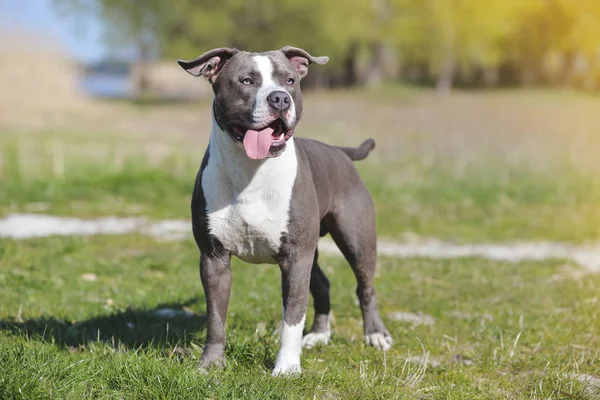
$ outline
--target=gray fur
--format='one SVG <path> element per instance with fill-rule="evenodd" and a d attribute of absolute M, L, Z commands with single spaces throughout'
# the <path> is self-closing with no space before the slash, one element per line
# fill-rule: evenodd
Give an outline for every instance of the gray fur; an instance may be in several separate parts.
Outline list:
<path fill-rule="evenodd" d="M 315 314 L 314 320 L 311 332 L 320 333 L 326 332 L 329 328 L 329 315 L 331 311 L 329 289 L 330 291 L 330 283 L 327 277 L 318 265 L 318 251 L 315 251 L 310 281 L 310 291 L 313 299 Z"/>
<path fill-rule="evenodd" d="M 339 148 L 308 139 L 294 138 L 298 167 L 293 187 L 287 232 L 283 232 L 278 253 L 275 258 L 281 269 L 281 281 L 285 324 L 296 325 L 303 321 L 307 308 L 309 291 L 314 298 L 315 318 L 311 331 L 317 333 L 328 333 L 330 308 L 329 281 L 319 266 L 317 247 L 319 237 L 329 232 L 351 266 L 357 279 L 357 293 L 364 322 L 364 335 L 381 334 L 391 343 L 391 339 L 379 315 L 373 283 L 377 253 L 374 209 L 371 196 L 351 161 L 365 158 L 375 145 L 372 138 L 357 148 Z M 200 366 L 221 365 L 225 362 L 225 322 L 231 286 L 230 250 L 210 233 L 202 184 L 202 175 L 211 155 L 207 150 L 198 173 L 191 203 L 194 238 L 201 253 L 200 271 L 207 302 L 208 325 L 207 339 Z M 257 91 L 255 86 L 239 85 L 239 78 L 248 76 L 259 81 L 260 77 L 251 58 L 257 54 L 228 49 L 216 49 L 191 62 L 179 62 L 190 73 L 205 76 L 213 85 L 215 96 L 213 111 L 216 123 L 234 140 L 239 140 L 232 132 L 231 125 L 236 124 L 253 129 L 252 109 Z M 310 63 L 326 63 L 326 57 L 313 57 L 301 49 L 288 47 L 278 51 L 262 53 L 271 60 L 273 67 L 273 79 L 279 82 L 295 77 L 296 81 L 285 87 L 295 103 L 297 117 L 295 123 L 299 122 L 302 111 L 302 98 L 299 83 Z M 282 148 L 269 156 L 276 157 L 286 149 Z M 212 65 L 207 73 L 205 64 Z M 292 133 L 296 126 L 288 126 Z"/>

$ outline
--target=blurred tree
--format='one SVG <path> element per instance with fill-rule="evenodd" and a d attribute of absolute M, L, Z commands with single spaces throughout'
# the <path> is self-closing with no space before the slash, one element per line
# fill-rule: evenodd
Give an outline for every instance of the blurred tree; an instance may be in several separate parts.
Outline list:
<path fill-rule="evenodd" d="M 335 1 L 303 0 L 180 0 L 169 2 L 157 0 L 53 0 L 58 8 L 67 14 L 75 16 L 81 13 L 94 15 L 105 20 L 107 27 L 107 41 L 121 45 L 129 45 L 136 49 L 139 62 L 142 66 L 154 49 L 163 57 L 178 58 L 191 58 L 213 47 L 231 46 L 253 51 L 258 51 L 292 45 L 305 48 L 313 54 L 326 54 L 333 60 L 326 68 L 316 72 L 326 81 L 340 81 L 345 84 L 357 84 L 360 79 L 356 66 L 360 51 L 365 44 L 377 43 L 377 24 L 373 24 L 376 3 L 387 0 L 348 0 L 342 4 Z M 144 79 L 140 79 L 138 86 L 141 91 L 144 87 Z"/>
<path fill-rule="evenodd" d="M 150 59 L 157 54 L 159 40 L 162 32 L 161 26 L 165 22 L 163 18 L 168 7 L 168 3 L 161 0 L 53 0 L 58 10 L 67 15 L 75 16 L 85 14 L 101 18 L 105 21 L 106 27 L 104 34 L 107 42 L 119 48 L 133 48 L 132 54 L 136 63 L 137 77 L 134 87 L 137 95 L 143 95 L 148 86 L 147 65 Z"/>
<path fill-rule="evenodd" d="M 508 82 L 513 78 L 501 71 L 513 71 L 521 83 L 546 82 L 595 87 L 600 66 L 600 0 L 348 0 L 341 2 L 330 0 L 150 0 L 52 0 L 68 14 L 91 13 L 106 20 L 108 42 L 133 47 L 141 67 L 153 55 L 172 58 L 191 58 L 213 47 L 234 46 L 245 50 L 259 51 L 291 45 L 303 47 L 313 54 L 330 56 L 331 62 L 324 68 L 315 69 L 309 78 L 324 85 L 380 84 L 384 78 L 384 63 L 391 53 L 405 70 L 412 71 L 411 79 L 433 79 L 439 93 L 449 92 L 457 77 L 464 83 L 474 84 L 478 79 L 488 84 Z M 141 73 L 137 86 L 141 92 L 145 86 L 145 74 Z"/>
<path fill-rule="evenodd" d="M 503 39 L 511 36 L 519 28 L 518 19 L 536 0 L 479 1 L 475 0 L 395 0 L 397 21 L 395 34 L 396 42 L 401 49 L 407 62 L 426 64 L 428 68 L 436 77 L 436 87 L 438 91 L 444 93 L 450 90 L 458 69 L 469 72 L 474 68 L 490 69 L 499 66 L 504 59 Z"/>
<path fill-rule="evenodd" d="M 595 0 L 538 0 L 533 8 L 523 16 L 520 28 L 512 38 L 512 51 L 510 60 L 521 68 L 521 81 L 526 84 L 543 81 L 545 74 L 547 82 L 573 86 L 578 84 L 591 88 L 595 87 L 600 65 L 600 2 Z"/>
<path fill-rule="evenodd" d="M 332 61 L 326 68 L 333 74 L 345 69 L 344 83 L 355 83 L 358 79 L 354 66 L 361 40 L 370 26 L 364 21 L 368 21 L 369 3 L 364 0 L 348 0 L 340 7 L 339 3 L 331 1 L 310 0 L 207 0 L 200 2 L 192 0 L 180 0 L 172 3 L 163 45 L 164 55 L 172 57 L 191 57 L 213 47 L 232 46 L 251 51 L 262 51 L 291 45 L 304 48 L 314 54 L 329 55 Z"/>

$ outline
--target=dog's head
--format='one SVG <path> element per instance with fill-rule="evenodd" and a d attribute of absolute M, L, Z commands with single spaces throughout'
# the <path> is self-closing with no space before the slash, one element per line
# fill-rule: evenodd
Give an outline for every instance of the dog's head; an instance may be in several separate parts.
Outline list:
<path fill-rule="evenodd" d="M 251 53 L 229 48 L 221 48 L 208 51 L 192 61 L 177 61 L 181 67 L 194 76 L 202 76 L 211 83 L 215 94 L 214 107 L 214 116 L 218 125 L 239 145 L 245 149 L 247 156 L 253 159 L 260 159 L 279 156 L 285 149 L 287 140 L 291 138 L 302 113 L 302 98 L 299 81 L 308 73 L 308 67 L 311 63 L 324 64 L 328 62 L 328 57 L 314 57 L 304 50 L 288 46 L 280 50 L 263 53 Z"/>

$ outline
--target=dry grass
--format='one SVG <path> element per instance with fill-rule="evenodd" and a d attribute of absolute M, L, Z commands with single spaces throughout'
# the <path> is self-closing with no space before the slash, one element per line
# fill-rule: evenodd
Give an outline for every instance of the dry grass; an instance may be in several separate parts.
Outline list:
<path fill-rule="evenodd" d="M 367 137 L 374 137 L 379 145 L 375 158 L 386 163 L 408 158 L 424 165 L 445 162 L 458 174 L 470 164 L 483 160 L 496 159 L 509 164 L 524 163 L 543 168 L 559 159 L 577 167 L 600 170 L 595 156 L 600 147 L 600 98 L 568 92 L 524 91 L 456 92 L 446 97 L 437 97 L 432 92 L 391 86 L 378 91 L 347 91 L 306 93 L 303 119 L 297 134 L 340 144 L 355 144 Z M 96 146 L 109 137 L 123 152 L 138 151 L 141 146 L 150 158 L 161 157 L 157 147 L 172 147 L 177 153 L 201 152 L 208 139 L 211 121 L 209 100 L 198 103 L 176 104 L 170 103 L 138 104 L 120 101 L 101 101 L 88 98 L 80 90 L 78 82 L 79 67 L 68 60 L 55 45 L 15 32 L 0 32 L 0 110 L 0 132 L 5 136 L 11 132 L 17 133 L 20 140 L 38 142 L 40 135 L 69 145 L 75 142 Z M 171 81 L 180 87 L 184 81 L 196 93 L 210 92 L 209 85 L 201 79 L 195 79 L 181 71 L 178 80 L 172 77 L 177 71 L 163 63 L 156 66 L 155 74 L 163 87 Z"/>
<path fill-rule="evenodd" d="M 17 30 L 0 29 L 0 89 L 0 110 L 0 125 L 25 126 L 42 128 L 46 126 L 55 124 L 66 116 L 86 112 L 84 111 L 93 106 L 79 89 L 77 79 L 79 68 L 74 62 L 70 61 L 56 43 L 49 39 L 37 37 Z"/>
<path fill-rule="evenodd" d="M 495 161 L 511 165 L 522 164 L 542 169 L 559 161 L 587 170 L 600 171 L 596 156 L 600 146 L 600 99 L 569 93 L 518 92 L 468 93 L 458 92 L 441 99 L 428 92 L 391 89 L 387 92 L 360 92 L 308 93 L 305 97 L 303 120 L 297 131 L 298 135 L 316 138 L 331 143 L 350 145 L 357 144 L 366 137 L 374 137 L 379 145 L 373 161 L 390 162 L 409 159 L 424 165 L 446 163 L 458 175 L 472 163 Z M 40 134 L 57 141 L 86 142 L 95 146 L 108 138 L 119 143 L 123 152 L 142 150 L 151 157 L 162 154 L 155 149 L 165 146 L 183 154 L 202 152 L 207 142 L 210 126 L 210 101 L 200 103 L 143 105 L 86 99 L 78 102 L 76 107 L 60 105 L 14 104 L 12 111 L 0 114 L 0 130 L 4 132 L 18 132 L 20 139 L 37 142 Z M 190 85 L 205 85 L 207 83 L 190 78 Z"/>

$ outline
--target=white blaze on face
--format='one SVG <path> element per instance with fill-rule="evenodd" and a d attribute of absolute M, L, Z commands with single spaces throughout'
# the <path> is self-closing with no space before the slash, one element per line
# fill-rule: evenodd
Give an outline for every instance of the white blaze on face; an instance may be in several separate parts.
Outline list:
<path fill-rule="evenodd" d="M 287 90 L 276 82 L 273 80 L 273 65 L 271 59 L 265 56 L 254 56 L 254 60 L 256 63 L 261 74 L 262 79 L 262 83 L 257 92 L 257 97 L 255 106 L 253 112 L 253 122 L 259 126 L 269 124 L 273 118 L 273 111 L 267 101 L 267 97 L 274 91 L 283 91 L 289 94 Z M 293 126 L 296 119 L 295 105 L 293 99 L 290 94 L 290 98 L 292 102 L 290 108 L 283 113 L 283 116 L 289 126 Z"/>

